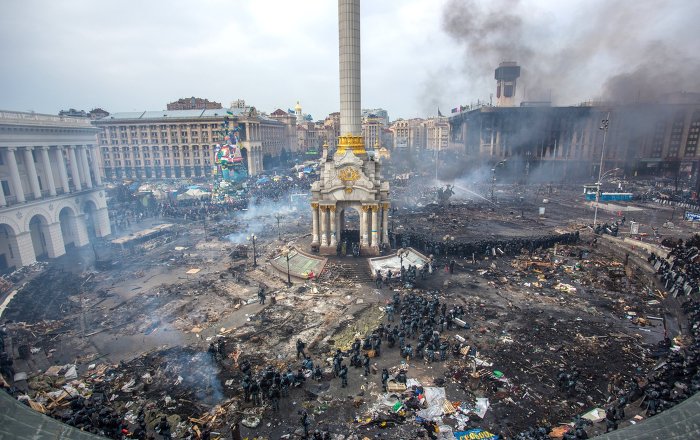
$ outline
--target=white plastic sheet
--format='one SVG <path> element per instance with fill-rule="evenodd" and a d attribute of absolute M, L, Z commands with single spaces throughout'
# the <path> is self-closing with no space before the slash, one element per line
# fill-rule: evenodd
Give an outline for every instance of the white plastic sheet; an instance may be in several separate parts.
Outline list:
<path fill-rule="evenodd" d="M 426 401 L 427 408 L 417 412 L 417 415 L 426 420 L 437 421 L 443 414 L 443 407 L 446 396 L 445 389 L 441 387 L 424 387 L 424 394 Z"/>

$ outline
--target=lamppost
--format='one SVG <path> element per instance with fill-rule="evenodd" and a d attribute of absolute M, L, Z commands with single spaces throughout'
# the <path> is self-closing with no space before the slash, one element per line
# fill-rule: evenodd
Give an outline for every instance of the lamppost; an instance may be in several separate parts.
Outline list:
<path fill-rule="evenodd" d="M 431 213 L 427 218 L 430 223 L 431 221 L 431 233 L 434 233 L 435 226 L 435 222 L 436 222 L 438 218 L 437 214 L 433 213 Z"/>
<path fill-rule="evenodd" d="M 449 254 L 448 253 L 448 248 L 450 245 L 450 243 L 454 243 L 455 237 L 450 235 L 445 235 L 443 238 L 444 243 L 445 241 L 445 255 Z"/>
<path fill-rule="evenodd" d="M 282 216 L 281 214 L 277 213 L 276 212 L 275 217 L 277 221 L 278 236 L 278 240 L 281 240 L 280 224 L 280 220 Z"/>
<path fill-rule="evenodd" d="M 290 267 L 289 262 L 290 258 L 289 253 L 290 255 L 290 249 L 286 246 L 285 245 L 282 249 L 282 255 L 286 258 L 287 268 L 287 282 L 288 286 L 292 285 L 291 281 L 290 272 Z"/>
<path fill-rule="evenodd" d="M 399 256 L 400 260 L 400 267 L 403 267 L 403 258 L 408 256 L 409 255 L 409 251 L 408 250 L 404 248 L 401 248 L 397 250 L 397 256 Z"/>
<path fill-rule="evenodd" d="M 435 179 L 437 185 L 438 179 L 438 173 L 439 155 L 439 144 L 438 144 L 436 149 L 435 160 Z"/>
<path fill-rule="evenodd" d="M 503 160 L 499 162 L 491 169 L 492 174 L 491 191 L 491 200 L 495 205 L 495 197 L 494 193 L 496 180 L 496 168 L 505 164 L 506 160 Z"/>
<path fill-rule="evenodd" d="M 604 154 L 606 143 L 607 132 L 609 127 L 609 122 L 610 112 L 608 112 L 605 118 L 601 120 L 601 124 L 599 129 L 603 130 L 603 142 L 601 150 L 601 154 L 599 166 L 599 174 L 598 179 L 596 183 L 596 202 L 594 214 L 594 219 L 593 228 L 595 229 L 597 222 L 597 216 L 599 204 L 600 194 L 600 190 L 601 182 L 603 175 L 603 166 Z"/>
<path fill-rule="evenodd" d="M 256 244 L 257 236 L 254 234 L 252 234 L 247 237 L 248 241 L 252 242 L 253 248 L 253 259 L 254 257 L 253 267 L 257 267 L 256 248 Z"/>

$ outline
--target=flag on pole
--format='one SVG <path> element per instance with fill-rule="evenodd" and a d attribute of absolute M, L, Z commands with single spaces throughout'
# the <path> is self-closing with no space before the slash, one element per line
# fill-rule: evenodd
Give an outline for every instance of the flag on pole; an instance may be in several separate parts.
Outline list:
<path fill-rule="evenodd" d="M 460 107 L 456 107 L 456 108 L 451 109 L 451 113 L 459 113 L 460 111 Z"/>

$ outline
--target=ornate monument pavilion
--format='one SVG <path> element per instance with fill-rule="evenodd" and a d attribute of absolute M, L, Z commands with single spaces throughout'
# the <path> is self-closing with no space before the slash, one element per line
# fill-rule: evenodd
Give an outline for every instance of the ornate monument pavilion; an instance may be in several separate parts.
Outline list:
<path fill-rule="evenodd" d="M 359 219 L 359 243 L 361 255 L 378 255 L 381 244 L 388 242 L 389 184 L 380 178 L 381 160 L 366 151 L 361 127 L 360 37 L 360 0 L 339 0 L 340 104 L 341 130 L 336 151 L 331 156 L 325 144 L 320 166 L 320 179 L 312 184 L 312 248 L 317 248 L 322 254 L 334 254 L 341 238 L 341 230 L 355 230 L 353 225 L 346 225 L 346 219 L 352 210 L 357 211 Z"/>

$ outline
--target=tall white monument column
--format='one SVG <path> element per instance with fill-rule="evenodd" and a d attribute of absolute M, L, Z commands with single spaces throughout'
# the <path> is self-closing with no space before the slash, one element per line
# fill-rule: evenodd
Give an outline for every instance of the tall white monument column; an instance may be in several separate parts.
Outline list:
<path fill-rule="evenodd" d="M 49 156 L 49 147 L 43 146 L 40 149 L 43 170 L 48 185 L 50 196 L 56 196 L 56 189 L 53 172 L 51 166 L 51 162 Z"/>
<path fill-rule="evenodd" d="M 371 231 L 371 245 L 375 247 L 379 247 L 378 232 L 378 221 L 379 209 L 378 205 L 371 205 L 371 214 L 372 218 L 371 222 L 372 226 Z"/>
<path fill-rule="evenodd" d="M 76 146 L 70 145 L 72 146 L 68 146 L 71 175 L 75 192 L 76 191 L 81 191 L 82 187 L 80 177 L 77 161 L 75 150 Z"/>
<path fill-rule="evenodd" d="M 328 231 L 327 225 L 328 221 L 328 206 L 320 206 L 320 215 L 321 229 L 320 227 L 321 233 L 321 246 L 328 246 L 328 235 L 327 231 Z"/>
<path fill-rule="evenodd" d="M 15 154 L 16 148 L 12 147 L 7 149 L 7 161 L 8 167 L 10 171 L 10 176 L 12 185 L 12 189 L 18 203 L 25 202 L 24 192 L 19 174 L 18 167 Z"/>
<path fill-rule="evenodd" d="M 42 197 L 41 190 L 39 183 L 36 169 L 32 152 L 33 147 L 25 147 L 24 152 L 25 168 L 27 172 L 31 188 L 34 195 L 35 199 L 39 199 Z"/>
<path fill-rule="evenodd" d="M 337 240 L 336 233 L 337 229 L 336 214 L 336 206 L 329 206 L 330 214 L 330 246 L 337 246 Z"/>
<path fill-rule="evenodd" d="M 318 213 L 318 203 L 311 203 L 312 211 L 312 245 L 319 245 L 319 236 Z"/>
<path fill-rule="evenodd" d="M 361 74 L 360 29 L 360 0 L 338 0 L 339 17 L 340 95 L 340 118 L 341 126 L 340 135 L 362 136 L 361 121 Z"/>
<path fill-rule="evenodd" d="M 70 189 L 68 181 L 66 166 L 64 157 L 63 152 L 63 147 L 58 146 L 53 150 L 54 154 L 54 160 L 58 166 L 58 171 L 60 179 L 62 189 L 64 194 L 70 193 Z"/>

